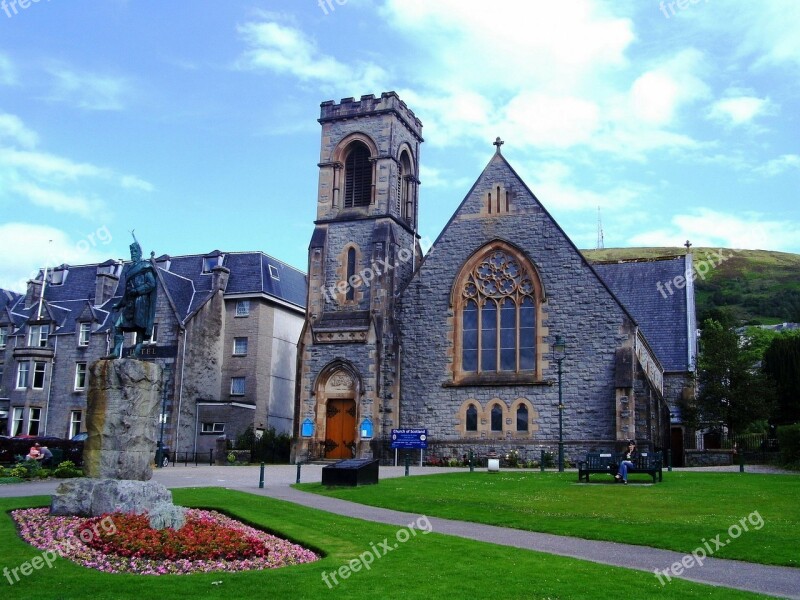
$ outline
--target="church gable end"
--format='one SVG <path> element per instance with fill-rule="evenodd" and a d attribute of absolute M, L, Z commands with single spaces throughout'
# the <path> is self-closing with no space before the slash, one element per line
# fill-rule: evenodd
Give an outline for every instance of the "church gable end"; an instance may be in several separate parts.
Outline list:
<path fill-rule="evenodd" d="M 403 353 L 401 369 L 401 416 L 404 427 L 427 427 L 430 439 L 458 449 L 474 448 L 478 453 L 508 444 L 506 451 L 528 444 L 555 449 L 558 438 L 558 406 L 557 365 L 550 355 L 556 335 L 565 339 L 569 353 L 563 362 L 563 428 L 575 459 L 589 447 L 612 448 L 621 434 L 618 410 L 633 394 L 632 383 L 616 387 L 617 353 L 623 348 L 632 353 L 637 338 L 636 323 L 505 159 L 499 148 L 441 233 L 402 296 L 399 320 Z M 630 436 L 636 433 L 632 427 L 625 430 Z"/>

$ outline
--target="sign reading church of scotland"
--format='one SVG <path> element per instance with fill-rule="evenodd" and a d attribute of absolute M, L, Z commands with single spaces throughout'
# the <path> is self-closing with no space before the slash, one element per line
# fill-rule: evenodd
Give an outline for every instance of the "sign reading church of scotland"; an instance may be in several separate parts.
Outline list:
<path fill-rule="evenodd" d="M 391 429 L 392 440 L 391 449 L 427 449 L 427 440 L 428 434 L 427 429 Z"/>

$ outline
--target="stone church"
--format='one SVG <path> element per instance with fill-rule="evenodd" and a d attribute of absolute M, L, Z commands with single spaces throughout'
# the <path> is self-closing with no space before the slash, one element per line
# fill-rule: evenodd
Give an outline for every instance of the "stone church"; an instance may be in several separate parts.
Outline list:
<path fill-rule="evenodd" d="M 322 132 L 317 217 L 309 248 L 308 295 L 305 325 L 299 341 L 295 425 L 297 459 L 373 457 L 389 460 L 392 428 L 427 428 L 430 456 L 459 457 L 471 450 L 477 455 L 517 451 L 522 459 L 537 459 L 542 451 L 557 451 L 560 416 L 567 460 L 577 460 L 589 449 L 608 449 L 634 437 L 642 448 L 666 449 L 670 442 L 670 409 L 676 422 L 677 400 L 691 387 L 694 353 L 692 285 L 636 317 L 620 298 L 637 304 L 637 296 L 657 294 L 656 282 L 683 272 L 691 265 L 691 254 L 660 262 L 643 274 L 629 265 L 603 265 L 604 275 L 589 263 L 503 156 L 499 137 L 489 162 L 426 255 L 421 254 L 418 231 L 419 164 L 422 123 L 394 92 L 321 104 Z M 668 348 L 678 347 L 675 372 L 665 372 L 659 347 L 648 338 L 650 332 Z M 676 336 L 662 335 L 663 325 L 682 322 Z M 559 405 L 558 357 L 562 368 L 562 401 Z M 553 354 L 557 337 L 565 343 L 563 354 Z"/>

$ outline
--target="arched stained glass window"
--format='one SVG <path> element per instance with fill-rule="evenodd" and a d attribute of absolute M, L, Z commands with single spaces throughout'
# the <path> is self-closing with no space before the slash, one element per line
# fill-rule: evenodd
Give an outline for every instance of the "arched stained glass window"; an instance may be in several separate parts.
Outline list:
<path fill-rule="evenodd" d="M 352 247 L 348 249 L 347 256 L 347 266 L 346 279 L 348 283 L 355 274 L 356 268 L 356 250 Z M 353 301 L 355 296 L 355 290 L 352 285 L 348 285 L 346 295 L 346 301 Z"/>
<path fill-rule="evenodd" d="M 504 372 L 514 373 L 536 371 L 536 288 L 534 281 L 535 274 L 522 266 L 521 261 L 505 250 L 495 249 L 482 256 L 459 284 L 462 298 L 461 371 L 479 373 Z"/>
<path fill-rule="evenodd" d="M 470 404 L 466 412 L 466 431 L 477 431 L 478 419 L 478 412 L 474 404 Z"/>
<path fill-rule="evenodd" d="M 519 432 L 525 432 L 529 430 L 529 422 L 528 415 L 529 415 L 527 407 L 524 405 L 519 405 L 517 409 L 516 416 L 516 430 Z"/>
<path fill-rule="evenodd" d="M 501 407 L 497 404 L 494 404 L 491 410 L 491 431 L 502 431 L 502 426 L 503 416 Z"/>

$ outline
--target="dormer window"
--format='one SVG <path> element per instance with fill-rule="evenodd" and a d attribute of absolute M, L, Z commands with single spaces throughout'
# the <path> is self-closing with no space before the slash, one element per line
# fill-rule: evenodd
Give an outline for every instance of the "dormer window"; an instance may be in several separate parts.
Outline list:
<path fill-rule="evenodd" d="M 211 273 L 214 268 L 218 266 L 222 266 L 224 259 L 224 254 L 219 253 L 207 256 L 203 258 L 203 268 L 202 272 L 205 274 Z"/>
<path fill-rule="evenodd" d="M 277 268 L 273 265 L 269 265 L 269 269 L 270 277 L 275 280 L 280 282 L 279 272 Z"/>
<path fill-rule="evenodd" d="M 33 347 L 47 347 L 49 332 L 49 324 L 43 324 L 41 325 L 30 325 L 28 335 L 28 346 Z"/>
<path fill-rule="evenodd" d="M 91 323 L 87 322 L 83 322 L 79 324 L 79 333 L 78 346 L 85 347 L 89 345 L 90 336 L 91 332 Z"/>
<path fill-rule="evenodd" d="M 156 259 L 156 263 L 157 267 L 165 271 L 170 271 L 171 263 L 171 257 L 165 254 L 161 256 Z"/>
<path fill-rule="evenodd" d="M 67 265 L 63 265 L 56 268 L 50 273 L 49 281 L 49 285 L 54 286 L 59 286 L 64 284 L 66 280 L 69 271 Z"/>

